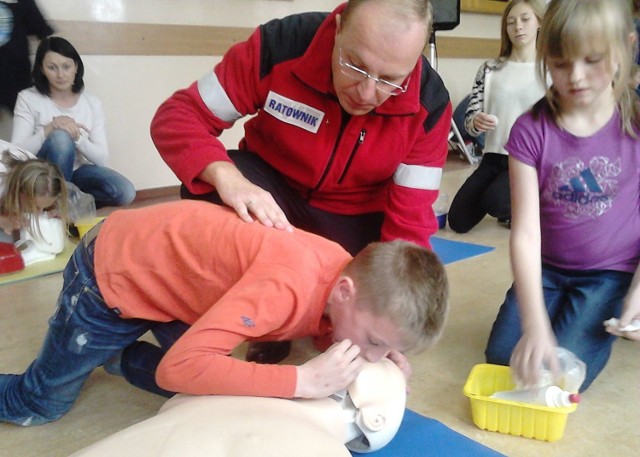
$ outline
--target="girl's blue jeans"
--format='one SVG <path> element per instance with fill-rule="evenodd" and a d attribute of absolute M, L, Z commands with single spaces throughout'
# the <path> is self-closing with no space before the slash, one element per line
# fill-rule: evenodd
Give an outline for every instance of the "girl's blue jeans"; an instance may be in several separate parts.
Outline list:
<path fill-rule="evenodd" d="M 161 323 L 138 319 L 121 319 L 117 310 L 106 306 L 96 282 L 93 267 L 95 239 L 87 244 L 82 240 L 63 272 L 64 282 L 55 313 L 49 320 L 49 329 L 40 352 L 23 375 L 0 374 L 0 420 L 24 426 L 41 424 L 58 419 L 70 409 L 91 372 L 111 358 L 122 354 L 121 368 L 124 376 L 131 384 L 168 397 L 174 394 L 158 387 L 155 381 L 155 370 L 163 354 L 187 328 L 186 324 L 177 321 Z M 136 340 L 150 329 L 163 347 Z"/>
<path fill-rule="evenodd" d="M 610 356 L 615 337 L 604 330 L 603 321 L 613 317 L 619 317 L 624 297 L 629 289 L 633 274 L 624 272 L 603 270 L 570 271 L 543 265 L 542 271 L 543 293 L 546 307 L 558 345 L 567 349 L 577 355 L 587 366 L 587 374 L 580 391 L 586 390 L 605 366 Z M 488 363 L 503 365 L 509 365 L 511 354 L 521 337 L 520 315 L 514 285 L 508 292 L 491 331 L 485 354 Z"/>
<path fill-rule="evenodd" d="M 48 161 L 58 166 L 66 181 L 75 184 L 80 190 L 93 196 L 97 207 L 112 206 L 125 206 L 132 202 L 136 195 L 135 187 L 128 179 L 119 173 L 109 168 L 92 164 L 84 164 L 74 171 L 74 162 L 76 155 L 75 143 L 69 134 L 65 130 L 56 129 L 49 134 L 38 153 L 37 157 Z"/>

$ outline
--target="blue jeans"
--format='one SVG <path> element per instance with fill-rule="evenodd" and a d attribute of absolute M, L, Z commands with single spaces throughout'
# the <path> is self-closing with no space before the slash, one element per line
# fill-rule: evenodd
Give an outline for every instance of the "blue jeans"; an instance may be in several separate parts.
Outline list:
<path fill-rule="evenodd" d="M 37 157 L 56 164 L 67 181 L 76 185 L 80 190 L 93 196 L 97 207 L 112 206 L 125 206 L 132 202 L 136 195 L 135 187 L 127 178 L 112 169 L 92 164 L 84 164 L 74 171 L 73 167 L 76 154 L 75 142 L 65 130 L 56 129 L 49 134 L 39 151 Z"/>
<path fill-rule="evenodd" d="M 603 321 L 620 315 L 623 300 L 631 283 L 633 274 L 624 272 L 605 270 L 570 271 L 543 265 L 542 272 L 543 294 L 550 321 L 559 346 L 567 349 L 577 355 L 587 366 L 587 374 L 580 391 L 585 391 L 605 366 L 611 354 L 612 345 L 616 338 L 604 330 Z M 521 337 L 520 317 L 515 290 L 513 285 L 508 292 L 491 331 L 485 354 L 488 363 L 503 365 L 509 365 L 511 353 Z"/>
<path fill-rule="evenodd" d="M 64 282 L 55 313 L 49 320 L 49 329 L 40 352 L 23 375 L 0 374 L 0 420 L 24 426 L 41 424 L 56 420 L 66 413 L 75 401 L 91 372 L 132 344 L 138 348 L 130 354 L 123 353 L 121 368 L 128 381 L 135 385 L 168 397 L 174 394 L 158 387 L 155 381 L 155 371 L 160 358 L 173 343 L 188 327 L 180 322 L 159 323 L 140 319 L 121 319 L 118 310 L 106 306 L 96 282 L 93 268 L 94 240 L 87 244 L 81 241 L 63 272 Z M 163 347 L 158 347 L 148 343 L 136 343 L 137 339 L 149 330 L 156 334 Z"/>

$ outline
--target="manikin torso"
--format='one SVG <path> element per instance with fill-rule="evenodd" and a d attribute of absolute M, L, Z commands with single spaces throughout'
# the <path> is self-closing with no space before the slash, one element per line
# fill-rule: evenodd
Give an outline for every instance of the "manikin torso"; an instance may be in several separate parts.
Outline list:
<path fill-rule="evenodd" d="M 126 429 L 76 453 L 72 457 L 110 457 L 114 455 L 129 455 L 135 457 L 201 457 L 214 455 L 218 457 L 251 457 L 258 455 L 265 457 L 334 456 L 351 457 L 349 449 L 359 452 L 372 452 L 386 445 L 395 436 L 403 417 L 406 398 L 406 383 L 403 375 L 393 362 L 386 359 L 375 364 L 366 363 L 362 372 L 345 393 L 322 399 L 296 400 L 257 397 L 207 396 L 177 395 L 165 403 L 156 416 Z"/>

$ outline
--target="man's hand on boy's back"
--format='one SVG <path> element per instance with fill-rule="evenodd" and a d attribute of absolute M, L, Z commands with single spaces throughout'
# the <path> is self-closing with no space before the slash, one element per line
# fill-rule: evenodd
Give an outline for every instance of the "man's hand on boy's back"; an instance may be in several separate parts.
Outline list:
<path fill-rule="evenodd" d="M 294 396 L 298 398 L 324 398 L 344 389 L 355 379 L 362 369 L 363 363 L 360 353 L 360 348 L 347 339 L 333 345 L 325 352 L 315 357 L 297 368 L 297 383 Z"/>

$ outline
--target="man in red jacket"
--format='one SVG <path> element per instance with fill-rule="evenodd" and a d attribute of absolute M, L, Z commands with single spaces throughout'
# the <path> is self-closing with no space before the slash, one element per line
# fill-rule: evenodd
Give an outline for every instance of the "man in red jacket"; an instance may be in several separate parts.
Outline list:
<path fill-rule="evenodd" d="M 182 197 L 207 200 L 232 207 L 242 219 L 289 231 L 292 225 L 336 241 L 353 255 L 372 241 L 404 239 L 429 247 L 429 237 L 438 229 L 431 205 L 436 199 L 447 151 L 447 141 L 451 119 L 451 104 L 444 84 L 422 54 L 431 30 L 432 14 L 428 0 L 352 0 L 330 13 L 306 13 L 275 20 L 259 27 L 248 40 L 232 47 L 214 69 L 189 87 L 178 91 L 160 106 L 151 124 L 152 138 L 161 155 L 182 182 Z M 236 151 L 228 151 L 217 137 L 238 119 L 253 115 L 245 124 L 245 135 Z M 286 354 L 286 350 L 267 360 L 274 361 Z"/>

